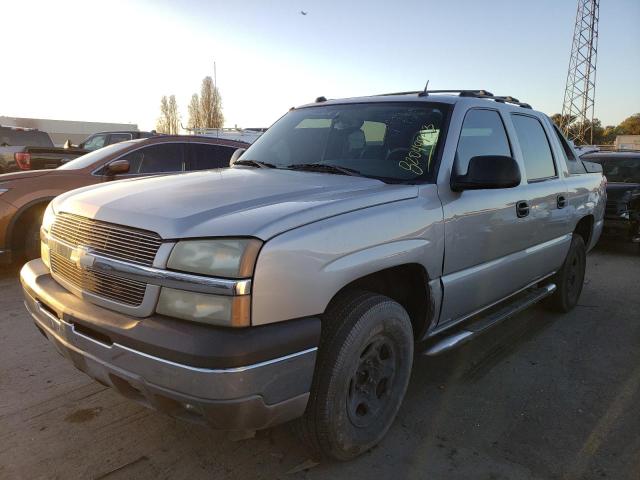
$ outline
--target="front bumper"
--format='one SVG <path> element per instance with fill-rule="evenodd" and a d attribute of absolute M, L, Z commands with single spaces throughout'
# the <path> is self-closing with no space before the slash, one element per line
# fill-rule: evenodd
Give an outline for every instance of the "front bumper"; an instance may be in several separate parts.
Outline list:
<path fill-rule="evenodd" d="M 135 319 L 95 306 L 72 295 L 53 280 L 46 266 L 38 259 L 26 264 L 21 271 L 26 306 L 39 330 L 55 345 L 59 352 L 79 369 L 106 386 L 110 386 L 126 397 L 170 415 L 225 430 L 262 429 L 297 418 L 302 415 L 306 407 L 314 369 L 317 348 L 313 346 L 293 353 L 251 364 L 226 368 L 200 367 L 177 362 L 125 345 L 98 330 L 87 329 L 88 322 L 100 323 L 100 315 L 113 323 L 118 316 L 125 327 L 133 328 L 133 324 L 146 319 Z M 224 346 L 212 344 L 209 349 L 215 350 Z M 248 335 L 253 328 L 246 328 Z"/>

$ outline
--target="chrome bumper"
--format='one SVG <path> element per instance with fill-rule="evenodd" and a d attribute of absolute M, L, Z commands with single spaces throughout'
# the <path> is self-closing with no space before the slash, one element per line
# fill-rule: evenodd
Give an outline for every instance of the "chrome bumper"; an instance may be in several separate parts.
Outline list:
<path fill-rule="evenodd" d="M 291 420 L 302 415 L 306 407 L 315 363 L 316 347 L 252 365 L 225 369 L 198 368 L 159 358 L 116 343 L 107 344 L 79 332 L 74 325 L 59 316 L 30 288 L 38 273 L 30 262 L 22 269 L 21 278 L 24 285 L 25 305 L 39 330 L 54 344 L 58 351 L 79 369 L 106 386 L 110 386 L 123 395 L 144 405 L 174 416 L 228 430 L 241 429 L 261 429 Z"/>

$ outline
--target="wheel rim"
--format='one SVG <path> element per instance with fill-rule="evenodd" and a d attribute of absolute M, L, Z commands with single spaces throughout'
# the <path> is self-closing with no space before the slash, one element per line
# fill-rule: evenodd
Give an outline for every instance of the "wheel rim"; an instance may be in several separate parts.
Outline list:
<path fill-rule="evenodd" d="M 363 349 L 359 359 L 357 367 L 350 381 L 347 397 L 347 409 L 350 420 L 356 427 L 367 427 L 386 410 L 390 399 L 397 368 L 397 355 L 392 342 L 387 337 L 379 336 L 371 340 Z"/>

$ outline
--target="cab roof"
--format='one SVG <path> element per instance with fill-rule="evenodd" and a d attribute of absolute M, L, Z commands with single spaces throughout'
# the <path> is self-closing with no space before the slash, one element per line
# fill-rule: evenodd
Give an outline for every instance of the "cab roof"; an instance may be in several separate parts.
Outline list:
<path fill-rule="evenodd" d="M 420 91 L 398 92 L 370 96 L 328 100 L 324 97 L 318 97 L 314 103 L 303 105 L 297 108 L 302 108 L 327 104 L 372 103 L 418 101 L 454 104 L 471 99 L 481 99 L 481 103 L 485 101 L 491 101 L 492 103 L 507 104 L 527 109 L 532 108 L 529 104 L 522 102 L 511 96 L 496 96 L 485 90 L 424 90 Z"/>

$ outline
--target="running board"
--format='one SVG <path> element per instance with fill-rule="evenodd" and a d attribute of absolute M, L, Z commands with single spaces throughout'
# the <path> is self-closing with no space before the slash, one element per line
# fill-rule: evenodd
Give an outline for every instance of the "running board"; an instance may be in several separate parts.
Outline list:
<path fill-rule="evenodd" d="M 461 345 L 507 319 L 517 314 L 550 295 L 556 290 L 556 285 L 552 283 L 545 285 L 545 286 L 528 290 L 517 296 L 486 316 L 482 316 L 461 328 L 439 340 L 425 350 L 424 355 L 433 356 L 443 353 Z"/>

